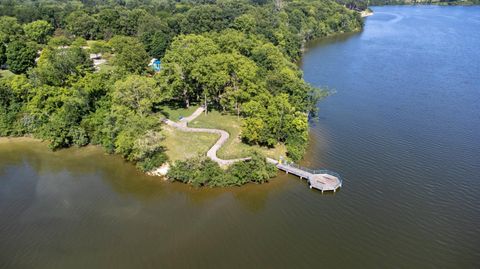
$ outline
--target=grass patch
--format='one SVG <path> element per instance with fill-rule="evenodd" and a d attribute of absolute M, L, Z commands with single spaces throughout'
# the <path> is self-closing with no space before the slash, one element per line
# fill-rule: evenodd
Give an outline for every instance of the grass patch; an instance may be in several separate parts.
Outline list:
<path fill-rule="evenodd" d="M 277 159 L 281 156 L 286 156 L 286 149 L 283 144 L 279 144 L 272 148 L 248 145 L 242 142 L 240 138 L 242 119 L 232 115 L 223 115 L 217 111 L 210 111 L 207 115 L 203 114 L 189 124 L 189 127 L 196 127 L 221 129 L 227 131 L 230 135 L 229 139 L 220 149 L 217 154 L 219 158 L 228 159 L 249 157 L 251 149 L 255 149 L 258 150 L 268 157 Z"/>
<path fill-rule="evenodd" d="M 99 42 L 96 40 L 86 40 L 87 46 L 90 47 L 95 44 Z"/>
<path fill-rule="evenodd" d="M 178 121 L 180 117 L 185 117 L 190 115 L 199 107 L 197 106 L 190 106 L 189 108 L 170 106 L 162 106 L 159 111 L 169 119 L 174 121 Z"/>
<path fill-rule="evenodd" d="M 183 160 L 195 157 L 199 155 L 206 155 L 206 153 L 214 144 L 218 140 L 219 136 L 214 134 L 202 133 L 195 133 L 183 132 L 175 129 L 165 124 L 163 128 L 165 136 L 165 139 L 162 144 L 167 148 L 166 153 L 170 161 Z"/>
<path fill-rule="evenodd" d="M 106 62 L 101 64 L 97 66 L 99 70 L 99 71 L 106 72 L 112 72 L 116 70 L 116 67 L 111 65 L 109 62 L 109 61 Z"/>
<path fill-rule="evenodd" d="M 11 71 L 7 70 L 0 70 L 0 78 L 6 78 L 14 75 Z"/>

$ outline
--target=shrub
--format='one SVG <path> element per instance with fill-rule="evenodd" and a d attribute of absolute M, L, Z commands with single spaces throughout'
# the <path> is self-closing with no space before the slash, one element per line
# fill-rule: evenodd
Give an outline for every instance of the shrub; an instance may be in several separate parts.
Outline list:
<path fill-rule="evenodd" d="M 276 168 L 271 164 L 267 163 L 266 158 L 257 152 L 253 152 L 250 160 L 234 163 L 228 168 L 224 170 L 215 162 L 205 157 L 199 157 L 184 161 L 177 161 L 170 169 L 167 175 L 171 180 L 178 181 L 191 184 L 197 187 L 205 186 L 214 187 L 237 186 L 243 185 L 250 182 L 255 183 L 264 183 L 276 175 Z"/>

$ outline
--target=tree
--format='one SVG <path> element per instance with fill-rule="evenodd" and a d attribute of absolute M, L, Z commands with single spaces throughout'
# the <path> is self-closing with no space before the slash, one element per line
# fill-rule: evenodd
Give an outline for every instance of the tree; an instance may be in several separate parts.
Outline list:
<path fill-rule="evenodd" d="M 57 47 L 70 46 L 72 43 L 72 41 L 68 38 L 67 37 L 62 35 L 63 36 L 57 36 L 50 38 L 48 42 L 48 46 L 53 47 Z"/>
<path fill-rule="evenodd" d="M 142 18 L 138 27 L 137 34 L 139 38 L 145 46 L 146 50 L 151 57 L 156 58 L 161 58 L 164 56 L 165 52 L 173 37 L 173 34 L 166 21 L 154 16 L 149 15 Z"/>
<path fill-rule="evenodd" d="M 243 113 L 246 117 L 242 129 L 242 139 L 246 142 L 252 144 L 256 144 L 272 146 L 279 142 L 286 142 L 289 155 L 292 159 L 297 160 L 302 157 L 308 138 L 308 123 L 306 113 L 296 110 L 289 102 L 289 96 L 286 94 L 280 94 L 273 97 L 268 94 L 263 94 L 244 104 Z"/>
<path fill-rule="evenodd" d="M 114 136 L 114 142 L 115 152 L 124 156 L 127 160 L 136 162 L 143 161 L 137 158 L 150 158 L 157 154 L 162 148 L 157 144 L 158 148 L 154 146 L 155 142 L 161 140 L 161 136 L 157 133 L 160 123 L 156 117 L 150 117 L 146 114 L 139 114 L 124 105 L 113 104 L 110 112 L 109 121 L 113 121 L 113 125 L 111 126 L 113 133 L 108 134 Z M 145 137 L 150 130 L 156 133 L 151 138 Z M 148 144 L 153 146 L 151 147 L 142 144 L 146 141 L 139 141 L 144 139 L 149 140 Z M 140 151 L 145 150 L 145 152 Z"/>
<path fill-rule="evenodd" d="M 17 112 L 18 114 L 18 109 L 14 109 L 15 105 L 15 96 L 9 82 L 5 78 L 0 81 L 0 136 L 6 136 L 10 135 L 13 131 L 13 125 Z"/>
<path fill-rule="evenodd" d="M 196 187 L 209 186 L 225 186 L 226 180 L 226 174 L 224 170 L 222 170 L 218 164 L 210 159 L 205 157 L 198 157 L 189 160 L 183 161 L 176 161 L 170 169 L 168 173 L 168 177 L 174 180 L 182 182 L 191 184 Z"/>
<path fill-rule="evenodd" d="M 6 46 L 2 43 L 0 43 L 0 68 L 5 64 L 7 59 L 6 54 Z"/>
<path fill-rule="evenodd" d="M 25 34 L 30 41 L 32 41 L 36 42 L 40 44 L 46 44 L 48 39 L 52 34 L 54 29 L 53 28 L 50 24 L 49 22 L 42 20 L 38 20 L 24 25 L 23 28 Z"/>
<path fill-rule="evenodd" d="M 221 105 L 224 111 L 227 109 L 236 111 L 238 116 L 240 112 L 240 105 L 249 98 L 251 94 L 258 94 L 263 84 L 257 75 L 258 69 L 254 62 L 246 57 L 235 53 L 221 53 L 201 57 L 194 65 L 192 71 L 192 76 L 198 83 L 200 88 L 203 89 L 203 94 L 205 98 L 205 103 L 207 106 L 207 96 L 213 97 L 217 104 Z"/>
<path fill-rule="evenodd" d="M 49 140 L 51 149 L 56 149 L 69 146 L 74 144 L 80 146 L 82 146 L 88 143 L 88 137 L 85 131 L 79 124 L 86 113 L 86 103 L 84 98 L 75 94 L 75 92 L 63 87 L 56 87 L 44 85 L 32 88 L 30 95 L 31 96 L 25 108 L 25 116 L 28 116 L 28 119 L 26 128 L 32 132 L 36 137 Z"/>
<path fill-rule="evenodd" d="M 242 162 L 237 162 L 230 166 L 227 172 L 233 180 L 231 181 L 235 182 L 235 185 L 240 185 L 244 184 L 248 182 L 259 183 L 264 183 L 277 174 L 277 168 L 273 165 L 267 162 L 265 157 L 257 151 L 250 152 L 250 160 Z"/>
<path fill-rule="evenodd" d="M 145 34 L 141 36 L 143 44 L 145 44 L 146 49 L 151 58 L 161 58 L 163 57 L 171 39 L 171 37 L 167 34 L 163 32 L 159 31 L 151 33 L 145 33 Z"/>
<path fill-rule="evenodd" d="M 198 157 L 183 161 L 176 161 L 169 170 L 167 176 L 173 180 L 191 184 L 196 187 L 200 187 L 204 186 L 211 187 L 240 186 L 249 182 L 258 183 L 262 183 L 266 182 L 277 174 L 277 170 L 274 165 L 267 163 L 265 156 L 255 151 L 251 153 L 251 159 L 247 161 L 236 162 L 226 169 L 222 169 L 217 163 L 206 157 Z"/>
<path fill-rule="evenodd" d="M 121 33 L 118 29 L 120 25 L 119 24 L 120 15 L 117 9 L 109 8 L 105 8 L 95 15 L 97 23 L 99 30 L 99 38 L 107 39 L 107 40 L 111 38 L 115 35 L 119 35 Z"/>
<path fill-rule="evenodd" d="M 211 31 L 220 31 L 228 27 L 232 22 L 233 18 L 225 14 L 225 10 L 215 5 L 198 5 L 189 10 L 186 14 L 181 24 L 182 33 L 188 34 L 191 33 L 199 34 Z"/>
<path fill-rule="evenodd" d="M 248 14 L 243 14 L 235 19 L 234 24 L 234 28 L 239 30 L 245 33 L 252 33 L 256 26 L 256 22 L 254 17 L 252 15 Z"/>
<path fill-rule="evenodd" d="M 24 73 L 26 71 L 30 68 L 34 66 L 37 52 L 36 44 L 29 42 L 14 41 L 9 44 L 6 51 L 7 59 L 7 64 L 12 72 L 16 74 Z"/>
<path fill-rule="evenodd" d="M 149 60 L 148 55 L 142 43 L 140 43 L 137 39 L 133 37 L 119 36 L 114 36 L 109 42 L 109 44 L 112 48 L 115 55 L 112 62 L 113 64 L 121 69 L 131 73 L 139 74 L 144 72 Z"/>
<path fill-rule="evenodd" d="M 264 68 L 268 71 L 276 71 L 284 67 L 288 67 L 291 69 L 296 69 L 296 66 L 287 59 L 286 58 L 279 48 L 275 46 L 271 43 L 265 43 L 255 47 L 252 52 L 252 57 L 255 62 Z"/>
<path fill-rule="evenodd" d="M 78 47 L 58 48 L 47 47 L 43 51 L 38 61 L 37 66 L 32 72 L 32 77 L 37 83 L 55 86 L 64 86 L 69 82 L 77 79 L 85 75 L 87 71 L 92 70 L 92 63 L 83 49 Z"/>
<path fill-rule="evenodd" d="M 80 10 L 73 12 L 65 18 L 66 27 L 67 31 L 73 35 L 78 37 L 82 37 L 88 40 L 96 37 L 98 31 L 97 26 L 97 20 L 83 11 Z"/>
<path fill-rule="evenodd" d="M 164 97 L 158 86 L 156 85 L 156 81 L 152 78 L 135 75 L 131 75 L 120 81 L 115 84 L 113 95 L 113 103 L 117 105 L 125 107 L 141 115 L 145 115 L 152 112 L 153 104 L 161 102 Z"/>
<path fill-rule="evenodd" d="M 243 32 L 237 30 L 231 29 L 227 29 L 223 31 L 218 33 L 211 33 L 210 35 L 222 52 L 228 53 L 232 53 L 237 52 L 247 57 L 252 57 L 252 51 L 255 47 L 259 46 L 265 42 L 258 36 L 252 34 L 248 35 Z"/>
<path fill-rule="evenodd" d="M 162 142 L 165 138 L 160 132 L 149 130 L 141 137 L 136 139 L 133 146 L 132 154 L 133 160 L 137 161 L 137 165 L 141 170 L 146 171 L 150 171 L 155 168 L 158 167 L 167 160 L 166 156 L 164 152 L 164 147 L 162 146 Z"/>
<path fill-rule="evenodd" d="M 14 39 L 15 39 L 15 36 L 18 36 L 22 34 L 22 28 L 18 22 L 16 18 L 12 17 L 5 16 L 1 16 L 0 19 L 0 43 L 8 43 Z"/>
<path fill-rule="evenodd" d="M 215 54 L 220 51 L 212 39 L 199 35 L 180 35 L 174 39 L 170 47 L 167 51 L 163 60 L 163 66 L 159 76 L 161 85 L 171 96 L 181 98 L 184 102 L 186 107 L 188 107 L 193 96 L 201 94 L 195 86 L 195 82 L 191 74 L 195 62 L 196 62 L 201 58 L 208 55 Z"/>
<path fill-rule="evenodd" d="M 72 90 L 77 92 L 77 93 L 85 98 L 88 106 L 88 110 L 93 112 L 97 109 L 102 105 L 106 105 L 101 101 L 106 98 L 108 93 L 112 91 L 114 84 L 113 77 L 110 73 L 106 72 L 96 72 L 94 73 L 88 73 L 72 85 Z"/>

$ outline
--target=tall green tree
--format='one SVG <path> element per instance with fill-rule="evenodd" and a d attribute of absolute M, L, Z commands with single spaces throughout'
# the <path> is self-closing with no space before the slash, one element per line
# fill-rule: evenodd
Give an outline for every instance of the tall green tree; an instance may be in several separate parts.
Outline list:
<path fill-rule="evenodd" d="M 115 36 L 109 41 L 109 45 L 112 47 L 114 55 L 112 62 L 113 64 L 122 70 L 132 73 L 139 74 L 144 72 L 150 59 L 142 43 L 139 42 L 137 38 L 124 36 Z"/>
<path fill-rule="evenodd" d="M 162 64 L 163 66 L 159 77 L 163 88 L 173 97 L 177 97 L 184 101 L 186 107 L 188 107 L 193 98 L 202 94 L 199 90 L 191 73 L 195 63 L 201 58 L 210 55 L 218 53 L 219 49 L 212 39 L 199 35 L 180 35 L 174 39 L 169 49 L 166 53 Z"/>
<path fill-rule="evenodd" d="M 50 141 L 50 148 L 56 149 L 73 145 L 82 146 L 88 144 L 88 137 L 84 129 L 79 126 L 83 116 L 86 114 L 86 104 L 85 99 L 65 87 L 58 87 L 44 85 L 33 88 L 30 99 L 25 109 L 25 113 L 28 119 L 26 128 L 32 130 L 32 133 L 37 137 Z"/>
<path fill-rule="evenodd" d="M 258 76 L 258 69 L 255 63 L 246 57 L 236 53 L 219 53 L 202 57 L 193 65 L 192 76 L 197 82 L 203 93 L 205 100 L 205 105 L 209 104 L 206 99 L 211 98 L 225 110 L 235 111 L 239 116 L 240 112 L 240 107 L 242 103 L 249 99 L 251 95 L 257 94 L 263 90 L 261 85 L 264 85 Z"/>
<path fill-rule="evenodd" d="M 117 105 L 125 107 L 141 115 L 146 115 L 152 112 L 153 105 L 162 101 L 165 97 L 162 93 L 155 80 L 154 79 L 137 75 L 129 75 L 124 79 L 115 83 L 113 95 L 113 103 Z"/>
<path fill-rule="evenodd" d="M 243 113 L 246 118 L 244 122 L 241 135 L 245 142 L 252 144 L 258 144 L 262 145 L 273 146 L 278 142 L 286 142 L 289 155 L 292 159 L 297 160 L 302 157 L 308 140 L 308 122 L 307 114 L 297 110 L 290 104 L 288 94 L 280 94 L 273 97 L 268 94 L 263 94 L 246 103 L 243 109 Z"/>
<path fill-rule="evenodd" d="M 91 61 L 84 50 L 78 47 L 60 48 L 52 47 L 48 47 L 43 50 L 36 67 L 32 72 L 32 77 L 37 83 L 55 86 L 64 86 L 71 82 L 78 79 L 83 76 L 89 71 L 93 69 Z"/>
<path fill-rule="evenodd" d="M 73 12 L 68 15 L 65 20 L 66 26 L 66 30 L 73 35 L 78 37 L 82 37 L 88 40 L 96 37 L 98 33 L 97 20 L 82 10 L 77 11 Z"/>
<path fill-rule="evenodd" d="M 5 16 L 1 16 L 0 19 L 0 43 L 7 43 L 15 39 L 16 36 L 18 36 L 22 35 L 22 28 L 20 24 L 18 22 L 16 18 L 12 17 Z"/>
<path fill-rule="evenodd" d="M 146 34 L 145 34 L 141 37 L 144 44 L 149 55 L 154 58 L 161 58 L 163 57 L 168 46 L 171 40 L 171 36 L 161 31 L 156 31 L 158 32 L 154 32 Z"/>
<path fill-rule="evenodd" d="M 186 12 L 185 16 L 181 24 L 182 33 L 188 34 L 192 33 L 197 34 L 203 33 L 211 31 L 219 31 L 227 28 L 232 22 L 233 18 L 227 15 L 224 9 L 218 6 L 214 5 L 198 5 Z"/>
<path fill-rule="evenodd" d="M 35 43 L 19 41 L 15 41 L 9 44 L 6 51 L 7 59 L 7 64 L 9 68 L 13 73 L 18 74 L 26 72 L 27 70 L 35 65 L 35 59 L 37 55 L 37 47 Z"/>
<path fill-rule="evenodd" d="M 39 20 L 23 25 L 23 29 L 27 38 L 31 41 L 38 42 L 36 43 L 42 44 L 46 44 L 48 40 L 48 39 L 53 33 L 53 28 L 49 22 L 43 20 Z"/>
<path fill-rule="evenodd" d="M 0 43 L 0 67 L 4 65 L 5 64 L 7 59 L 6 52 L 6 46 L 2 43 Z"/>
<path fill-rule="evenodd" d="M 245 33 L 249 33 L 253 32 L 256 26 L 256 22 L 254 17 L 252 15 L 248 14 L 244 14 L 236 18 L 235 19 L 234 24 L 234 28 L 239 30 Z"/>

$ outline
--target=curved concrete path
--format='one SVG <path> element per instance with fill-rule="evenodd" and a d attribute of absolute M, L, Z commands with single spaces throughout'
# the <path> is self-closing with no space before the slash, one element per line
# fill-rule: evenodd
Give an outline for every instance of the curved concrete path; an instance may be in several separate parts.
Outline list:
<path fill-rule="evenodd" d="M 202 132 L 207 133 L 218 134 L 221 136 L 214 145 L 208 150 L 207 155 L 208 157 L 222 166 L 227 166 L 239 161 L 249 160 L 251 158 L 247 158 L 229 159 L 228 160 L 217 158 L 217 152 L 221 147 L 229 138 L 229 133 L 223 130 L 218 129 L 198 128 L 194 128 L 188 127 L 188 123 L 196 118 L 204 112 L 204 108 L 200 107 L 191 115 L 187 117 L 183 118 L 178 122 L 175 122 L 167 119 L 165 122 L 168 125 L 185 132 Z"/>
<path fill-rule="evenodd" d="M 168 125 L 185 132 L 202 132 L 207 133 L 218 134 L 221 136 L 214 145 L 208 150 L 207 155 L 209 158 L 216 162 L 221 166 L 227 166 L 239 161 L 249 160 L 251 158 L 242 158 L 225 160 L 217 157 L 217 152 L 221 147 L 229 138 L 229 133 L 220 129 L 196 128 L 188 127 L 188 123 L 196 118 L 204 112 L 204 108 L 200 107 L 191 115 L 181 119 L 178 123 L 167 119 L 164 122 Z M 297 166 L 285 165 L 274 159 L 266 157 L 266 161 L 274 165 L 279 169 L 300 177 L 301 179 L 306 178 L 310 184 L 310 188 L 316 188 L 322 191 L 322 192 L 332 190 L 335 192 L 338 188 L 342 186 L 342 181 L 336 176 L 331 175 L 326 172 L 321 174 L 313 174 Z M 164 175 L 167 173 L 162 174 L 161 172 L 154 171 L 150 173 L 154 175 L 158 174 Z M 169 167 L 165 168 L 167 172 Z"/>

